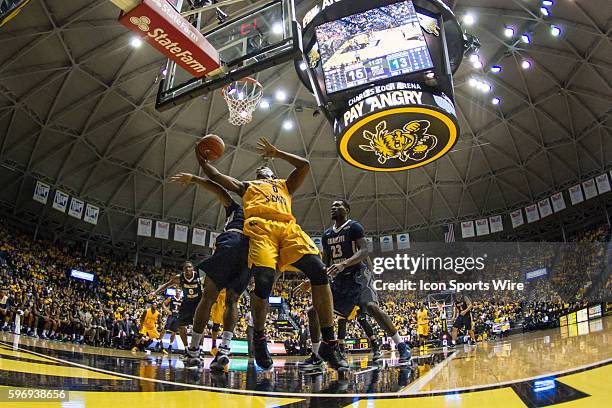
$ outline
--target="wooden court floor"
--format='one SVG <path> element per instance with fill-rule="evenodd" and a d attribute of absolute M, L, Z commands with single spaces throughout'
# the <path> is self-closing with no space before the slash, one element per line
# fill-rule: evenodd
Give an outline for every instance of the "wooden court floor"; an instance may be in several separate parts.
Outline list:
<path fill-rule="evenodd" d="M 296 365 L 300 358 L 276 357 L 274 369 L 268 372 L 261 371 L 248 359 L 235 357 L 228 372 L 217 374 L 206 369 L 186 369 L 179 357 L 90 347 L 36 339 L 4 333 L 0 334 L 0 407 L 108 407 L 112 404 L 121 404 L 126 407 L 224 407 L 385 407 L 420 406 L 443 407 L 477 407 L 610 406 L 612 366 L 612 316 L 574 326 L 512 336 L 506 339 L 478 344 L 476 348 L 459 346 L 456 351 L 440 350 L 415 351 L 410 365 L 399 365 L 393 353 L 388 353 L 383 365 L 374 365 L 366 355 L 350 355 L 351 371 L 340 376 L 332 371 L 302 373 Z M 65 390 L 64 400 L 38 401 L 33 399 L 17 402 L 14 396 L 36 391 L 39 398 L 45 397 L 40 390 Z"/>

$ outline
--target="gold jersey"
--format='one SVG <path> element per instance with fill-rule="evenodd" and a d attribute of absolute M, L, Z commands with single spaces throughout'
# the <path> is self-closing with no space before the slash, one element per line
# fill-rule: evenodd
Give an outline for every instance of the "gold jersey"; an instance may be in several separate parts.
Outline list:
<path fill-rule="evenodd" d="M 150 308 L 146 310 L 145 318 L 144 319 L 143 326 L 149 328 L 154 328 L 156 325 L 160 312 L 157 310 L 153 313 Z"/>
<path fill-rule="evenodd" d="M 428 312 L 425 310 L 419 310 L 417 313 L 417 317 L 418 323 L 419 325 L 423 325 L 428 324 Z"/>
<path fill-rule="evenodd" d="M 291 196 L 288 190 L 285 180 L 277 179 L 263 179 L 248 182 L 248 187 L 243 196 L 243 203 L 245 218 L 258 217 L 269 220 L 290 222 L 288 221 L 295 221 L 291 211 Z"/>

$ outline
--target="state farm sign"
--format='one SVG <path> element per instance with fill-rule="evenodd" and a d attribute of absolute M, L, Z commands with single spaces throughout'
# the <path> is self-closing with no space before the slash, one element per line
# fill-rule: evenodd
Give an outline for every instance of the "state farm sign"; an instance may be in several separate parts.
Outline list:
<path fill-rule="evenodd" d="M 141 4 L 120 17 L 119 22 L 142 38 L 195 77 L 200 77 L 220 67 L 218 51 L 204 38 L 204 36 L 184 18 L 165 0 L 143 0 Z"/>

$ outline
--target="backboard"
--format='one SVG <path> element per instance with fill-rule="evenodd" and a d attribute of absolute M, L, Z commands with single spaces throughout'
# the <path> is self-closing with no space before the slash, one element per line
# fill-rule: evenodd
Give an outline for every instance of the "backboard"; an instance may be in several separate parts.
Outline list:
<path fill-rule="evenodd" d="M 244 8 L 236 16 L 228 16 L 226 21 L 200 28 L 203 22 L 211 19 L 211 11 L 195 13 L 187 17 L 203 34 L 206 39 L 217 49 L 223 68 L 218 72 L 203 78 L 195 78 L 169 59 L 164 71 L 165 75 L 160 85 L 155 107 L 162 112 L 242 78 L 292 59 L 301 54 L 301 44 L 298 27 L 295 16 L 294 0 L 266 0 Z"/>

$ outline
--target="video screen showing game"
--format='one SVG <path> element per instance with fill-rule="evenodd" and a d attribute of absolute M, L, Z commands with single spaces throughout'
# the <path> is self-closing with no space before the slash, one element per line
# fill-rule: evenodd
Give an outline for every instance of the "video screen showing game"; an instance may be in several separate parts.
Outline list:
<path fill-rule="evenodd" d="M 328 94 L 379 80 L 432 68 L 433 63 L 412 1 L 403 1 L 346 17 L 320 25 L 316 29 L 317 41 Z"/>

